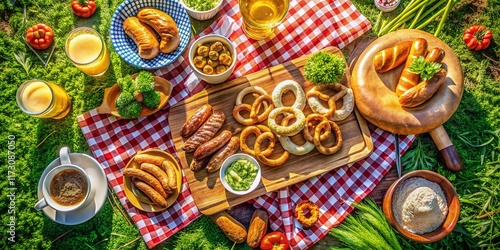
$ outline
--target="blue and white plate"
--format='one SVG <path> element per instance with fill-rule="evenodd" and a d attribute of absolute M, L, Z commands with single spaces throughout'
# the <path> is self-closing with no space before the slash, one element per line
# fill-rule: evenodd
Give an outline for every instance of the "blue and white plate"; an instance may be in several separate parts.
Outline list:
<path fill-rule="evenodd" d="M 177 0 L 125 0 L 115 11 L 111 20 L 110 35 L 113 46 L 115 50 L 123 60 L 132 65 L 144 69 L 155 69 L 163 67 L 172 63 L 181 55 L 186 48 L 190 40 L 191 25 L 189 17 L 186 11 Z M 126 18 L 132 16 L 136 16 L 139 10 L 145 7 L 152 7 L 163 11 L 172 17 L 178 28 L 180 36 L 180 43 L 175 51 L 168 53 L 161 53 L 155 58 L 148 60 L 141 58 L 138 54 L 138 49 L 135 43 L 123 30 L 123 24 Z"/>

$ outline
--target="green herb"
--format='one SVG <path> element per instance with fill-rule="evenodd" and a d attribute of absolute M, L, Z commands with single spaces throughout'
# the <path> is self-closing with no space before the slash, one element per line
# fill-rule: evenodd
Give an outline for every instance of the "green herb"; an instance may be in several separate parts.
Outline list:
<path fill-rule="evenodd" d="M 408 172 L 416 170 L 431 170 L 436 165 L 437 161 L 435 158 L 427 155 L 424 148 L 419 136 L 416 141 L 416 145 L 415 149 L 409 151 L 404 154 L 401 159 L 402 163 L 405 167 L 406 171 Z"/>
<path fill-rule="evenodd" d="M 222 0 L 184 0 L 184 3 L 189 7 L 195 10 L 200 11 L 207 11 L 212 9 L 216 7 L 216 5 Z"/>
<path fill-rule="evenodd" d="M 441 68 L 441 64 L 440 63 L 432 62 L 427 62 L 423 56 L 419 56 L 414 60 L 410 66 L 410 70 L 414 73 L 419 74 L 422 80 L 424 81 L 428 80 L 433 77 L 435 73 L 439 72 Z"/>
<path fill-rule="evenodd" d="M 402 249 L 392 228 L 387 221 L 379 206 L 370 198 L 365 198 L 362 202 L 355 204 L 356 210 L 354 213 L 346 217 L 345 221 L 337 227 L 331 230 L 329 233 L 341 241 L 346 246 L 352 249 Z"/>
<path fill-rule="evenodd" d="M 330 84 L 337 83 L 341 80 L 345 73 L 346 63 L 344 59 L 336 54 L 332 54 L 321 51 L 319 51 L 312 56 L 307 62 L 304 69 L 305 73 L 305 78 L 310 81 L 314 84 Z"/>
<path fill-rule="evenodd" d="M 21 64 L 25 71 L 28 76 L 29 76 L 29 71 L 32 64 L 32 63 L 30 59 L 31 58 L 27 58 L 25 53 L 23 52 L 19 52 L 18 54 L 14 53 L 13 54 L 16 60 Z"/>

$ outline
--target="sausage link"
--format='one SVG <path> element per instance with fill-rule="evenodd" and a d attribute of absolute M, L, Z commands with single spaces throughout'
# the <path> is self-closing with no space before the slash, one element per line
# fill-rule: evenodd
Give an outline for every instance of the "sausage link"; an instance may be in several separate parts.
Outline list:
<path fill-rule="evenodd" d="M 168 177 L 165 171 L 161 168 L 156 165 L 148 163 L 143 163 L 140 165 L 140 169 L 151 174 L 158 179 L 164 190 L 168 193 L 172 193 L 174 191 L 169 188 L 168 183 Z"/>
<path fill-rule="evenodd" d="M 200 170 L 206 166 L 210 159 L 210 158 L 207 157 L 201 160 L 202 161 L 197 161 L 193 159 L 190 165 L 190 167 L 191 171 L 196 172 Z"/>
<path fill-rule="evenodd" d="M 171 190 L 175 192 L 176 189 L 177 191 L 177 176 L 175 168 L 176 168 L 172 163 L 168 161 L 164 161 L 162 165 L 162 166 L 167 174 L 168 178 L 168 185 L 170 189 Z"/>
<path fill-rule="evenodd" d="M 152 175 L 140 169 L 134 168 L 127 168 L 123 170 L 123 175 L 127 177 L 135 177 L 143 181 L 155 189 L 162 197 L 166 199 L 167 195 L 165 191 L 159 181 Z"/>
<path fill-rule="evenodd" d="M 432 62 L 441 63 L 445 56 L 445 51 L 441 48 L 436 47 L 431 50 L 430 50 L 425 59 L 428 62 Z"/>
<path fill-rule="evenodd" d="M 157 166 L 161 166 L 161 165 L 165 159 L 164 157 L 146 154 L 137 154 L 134 158 L 134 160 L 140 164 L 144 163 L 148 163 L 153 164 Z"/>
<path fill-rule="evenodd" d="M 183 150 L 187 152 L 194 152 L 199 146 L 213 138 L 222 126 L 225 120 L 225 114 L 221 111 L 215 111 L 207 121 L 189 138 L 185 142 L 183 146 Z"/>
<path fill-rule="evenodd" d="M 407 90 L 411 88 L 419 83 L 420 75 L 415 73 L 410 70 L 410 66 L 417 57 L 421 56 L 425 56 L 425 52 L 426 54 L 428 45 L 426 40 L 422 38 L 419 38 L 413 41 L 412 47 L 406 61 L 402 72 L 396 87 L 396 92 L 397 96 L 401 95 Z"/>
<path fill-rule="evenodd" d="M 239 137 L 237 136 L 233 136 L 227 144 L 216 152 L 210 159 L 206 168 L 209 173 L 212 173 L 218 170 L 221 166 L 224 161 L 225 160 L 230 156 L 234 154 L 239 148 Z"/>
<path fill-rule="evenodd" d="M 188 137 L 195 133 L 197 129 L 201 127 L 207 120 L 212 114 L 213 112 L 212 106 L 208 104 L 205 104 L 197 110 L 195 112 L 191 117 L 187 120 L 186 121 L 181 129 L 180 135 L 183 137 Z"/>
<path fill-rule="evenodd" d="M 157 205 L 163 208 L 168 206 L 168 204 L 165 198 L 164 198 L 153 188 L 146 183 L 140 180 L 134 180 L 133 184 L 140 190 L 145 194 Z"/>
<path fill-rule="evenodd" d="M 222 147 L 231 139 L 232 134 L 229 130 L 224 130 L 218 135 L 209 141 L 203 144 L 199 147 L 198 147 L 194 153 L 194 159 L 198 161 L 202 160 L 202 159 L 207 157 L 215 152 Z"/>

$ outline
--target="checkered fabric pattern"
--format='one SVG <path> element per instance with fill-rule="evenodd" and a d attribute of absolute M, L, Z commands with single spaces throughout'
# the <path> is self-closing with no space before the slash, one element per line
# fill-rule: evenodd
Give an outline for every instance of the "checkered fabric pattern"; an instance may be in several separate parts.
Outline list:
<path fill-rule="evenodd" d="M 110 185 L 116 193 L 121 203 L 139 229 L 149 248 L 153 247 L 166 239 L 196 219 L 200 214 L 194 202 L 184 176 L 182 191 L 174 205 L 162 213 L 146 213 L 136 209 L 126 198 L 123 188 L 122 170 L 130 159 L 136 152 L 150 148 L 159 148 L 177 157 L 174 147 L 167 118 L 170 107 L 209 86 L 195 77 L 188 63 L 187 50 L 176 62 L 153 72 L 170 81 L 174 86 L 171 99 L 164 109 L 148 117 L 132 120 L 118 120 L 112 116 L 97 114 L 96 110 L 91 110 L 78 117 L 80 127 L 94 155 L 103 166 Z M 271 229 L 285 232 L 293 248 L 301 249 L 309 247 L 319 240 L 333 227 L 342 221 L 352 209 L 350 202 L 361 200 L 370 193 L 388 171 L 395 160 L 393 135 L 370 125 L 375 151 L 364 160 L 357 162 L 350 167 L 343 167 L 250 201 L 254 206 L 266 209 L 270 215 Z M 224 0 L 223 7 L 220 12 L 220 18 L 204 31 L 201 35 L 216 33 L 228 37 L 237 45 L 238 57 L 237 64 L 231 79 L 297 58 L 319 50 L 327 46 L 335 46 L 342 48 L 371 28 L 369 21 L 347 0 L 331 1 L 291 1 L 289 11 L 285 19 L 267 40 L 257 41 L 247 38 L 241 30 L 241 17 L 236 1 Z M 320 207 L 322 215 L 318 224 L 310 229 L 302 229 L 293 216 L 294 205 L 302 199 L 310 199 Z M 401 136 L 401 151 L 405 153 L 415 136 Z"/>
<path fill-rule="evenodd" d="M 126 0 L 116 9 L 111 19 L 110 34 L 110 39 L 115 50 L 123 60 L 130 64 L 140 68 L 149 70 L 161 68 L 177 60 L 185 50 L 190 40 L 191 30 L 191 25 L 189 17 L 186 11 L 178 1 L 172 0 L 168 1 L 152 0 Z M 178 27 L 178 31 L 180 36 L 180 44 L 172 53 L 161 53 L 155 58 L 148 60 L 141 58 L 137 53 L 138 49 L 135 43 L 124 31 L 123 26 L 125 19 L 132 16 L 136 16 L 140 9 L 146 7 L 153 7 L 163 11 L 170 15 L 174 20 Z"/>

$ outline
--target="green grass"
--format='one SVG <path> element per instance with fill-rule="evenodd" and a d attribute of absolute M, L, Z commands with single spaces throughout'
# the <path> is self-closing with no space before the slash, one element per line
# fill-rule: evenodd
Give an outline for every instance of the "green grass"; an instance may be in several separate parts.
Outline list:
<path fill-rule="evenodd" d="M 96 79 L 86 76 L 73 66 L 63 53 L 64 36 L 74 27 L 91 26 L 104 35 L 108 33 L 112 12 L 122 1 L 112 1 L 98 0 L 98 10 L 91 19 L 76 18 L 71 12 L 69 2 L 24 0 L 19 2 L 12 8 L 6 0 L 0 3 L 0 72 L 0 110 L 0 137 L 2 141 L 0 152 L 1 163 L 7 162 L 9 134 L 15 136 L 15 180 L 15 245 L 7 240 L 9 217 L 9 184 L 7 180 L 8 170 L 5 163 L 0 170 L 0 205 L 2 238 L 0 248 L 33 249 L 51 248 L 58 249 L 116 249 L 127 244 L 126 249 L 147 249 L 135 225 L 130 224 L 118 211 L 118 207 L 107 201 L 101 211 L 92 220 L 77 226 L 60 226 L 33 209 L 37 199 L 36 189 L 39 177 L 46 166 L 57 157 L 58 149 L 63 146 L 69 146 L 72 151 L 91 154 L 76 120 L 77 115 L 101 105 L 104 88 L 113 85 L 118 77 L 139 71 L 120 60 L 116 53 L 111 52 L 112 66 L 103 79 Z M 488 132 L 498 130 L 500 126 L 500 84 L 494 77 L 500 75 L 500 65 L 487 59 L 485 55 L 499 62 L 500 47 L 495 40 L 485 52 L 470 52 L 461 41 L 462 31 L 470 24 L 481 23 L 493 29 L 494 37 L 500 36 L 500 6 L 497 1 L 474 3 L 462 0 L 453 10 L 439 37 L 452 47 L 460 59 L 464 71 L 466 87 L 461 105 L 454 116 L 444 125 L 464 162 L 463 170 L 458 173 L 451 173 L 444 168 L 444 162 L 439 158 L 433 170 L 443 174 L 455 185 L 462 202 L 462 210 L 459 224 L 454 232 L 444 239 L 434 244 L 426 245 L 400 240 L 405 246 L 416 249 L 465 248 L 478 245 L 487 248 L 498 248 L 500 213 L 494 213 L 482 219 L 477 216 L 499 208 L 499 158 L 500 144 L 498 136 Z M 43 79 L 61 85 L 71 96 L 73 104 L 72 110 L 66 118 L 57 121 L 30 117 L 21 112 L 15 101 L 15 93 L 20 83 L 33 78 Z M 169 249 L 230 249 L 233 245 L 207 217 L 202 217 L 158 247 Z M 46 68 L 21 40 L 27 26 L 43 21 L 53 27 L 58 40 L 54 54 Z M 374 24 L 379 13 L 374 7 L 372 0 L 352 1 Z M 33 63 L 28 75 L 23 68 L 14 58 L 14 53 L 24 52 Z M 437 157 L 436 149 L 428 135 L 424 134 L 420 137 L 427 153 Z M 23 22 L 23 2 L 27 7 L 27 20 Z M 426 30 L 432 33 L 438 22 L 434 22 Z M 486 146 L 472 147 L 489 141 L 493 137 L 493 141 Z M 201 26 L 194 23 L 194 27 L 199 33 Z M 113 49 L 108 36 L 107 47 Z M 240 244 L 236 248 L 244 248 L 247 244 Z M 395 13 L 384 15 L 384 19 Z"/>

